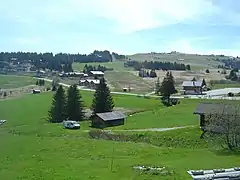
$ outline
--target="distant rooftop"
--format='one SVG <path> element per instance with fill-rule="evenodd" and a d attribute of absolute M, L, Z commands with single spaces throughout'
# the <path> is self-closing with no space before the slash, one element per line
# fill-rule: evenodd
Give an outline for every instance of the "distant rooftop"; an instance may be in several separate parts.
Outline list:
<path fill-rule="evenodd" d="M 200 170 L 194 171 L 192 170 L 188 171 L 189 175 L 191 175 L 194 180 L 205 180 L 203 179 L 210 180 L 214 179 L 219 180 L 230 180 L 230 179 L 234 180 L 239 180 L 240 178 L 240 168 L 230 168 L 228 169 L 223 169 L 205 170 Z"/>
<path fill-rule="evenodd" d="M 114 112 L 99 113 L 95 114 L 103 120 L 106 121 L 116 120 L 126 118 L 126 117 L 122 112 L 118 111 L 112 111 Z"/>
<path fill-rule="evenodd" d="M 96 75 L 103 75 L 105 74 L 101 71 L 90 71 L 91 74 Z"/>
<path fill-rule="evenodd" d="M 202 85 L 202 81 L 184 81 L 182 84 L 182 86 L 187 87 L 201 87 Z"/>
<path fill-rule="evenodd" d="M 216 113 L 229 114 L 240 114 L 240 112 L 238 111 L 240 107 L 238 104 L 233 104 L 227 103 L 229 104 L 217 103 L 208 103 L 204 102 L 206 103 L 200 103 L 197 107 L 194 113 L 195 114 L 212 114 Z"/>

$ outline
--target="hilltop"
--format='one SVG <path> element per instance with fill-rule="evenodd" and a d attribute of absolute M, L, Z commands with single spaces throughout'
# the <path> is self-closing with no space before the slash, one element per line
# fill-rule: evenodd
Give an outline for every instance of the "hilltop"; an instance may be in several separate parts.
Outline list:
<path fill-rule="evenodd" d="M 193 66 L 208 67 L 217 67 L 220 65 L 224 65 L 224 62 L 229 61 L 230 61 L 235 58 L 229 56 L 221 55 L 208 55 L 192 54 L 176 52 L 174 51 L 175 52 L 165 53 L 158 53 L 154 52 L 148 53 L 138 53 L 131 55 L 127 55 L 127 59 L 129 59 L 137 61 L 159 61 L 176 62 L 180 63 L 189 64 Z"/>

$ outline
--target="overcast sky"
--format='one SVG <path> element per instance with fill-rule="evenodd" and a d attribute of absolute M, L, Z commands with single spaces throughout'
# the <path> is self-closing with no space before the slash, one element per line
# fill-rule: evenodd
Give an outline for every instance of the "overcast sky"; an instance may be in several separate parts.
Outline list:
<path fill-rule="evenodd" d="M 240 13 L 240 1 L 234 0 L 137 0 L 38 0 L 0 0 L 0 51 L 23 51 L 52 52 L 89 53 L 96 49 L 101 50 L 106 49 L 120 53 L 126 54 L 130 54 L 138 52 L 162 52 L 177 51 L 189 53 L 201 53 L 205 54 L 212 53 L 231 55 L 235 56 L 240 55 Z"/>

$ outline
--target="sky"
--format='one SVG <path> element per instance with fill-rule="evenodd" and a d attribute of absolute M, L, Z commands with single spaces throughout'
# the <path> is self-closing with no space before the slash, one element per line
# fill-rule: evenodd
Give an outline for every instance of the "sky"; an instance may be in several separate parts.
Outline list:
<path fill-rule="evenodd" d="M 187 53 L 212 54 L 223 54 L 233 56 L 240 56 L 240 1 L 234 0 L 43 0 L 39 1 L 27 0 L 0 0 L 0 51 L 18 51 L 51 52 L 56 53 L 60 52 L 89 54 L 95 50 L 108 50 L 123 54 L 128 54 L 152 52 L 166 52 L 175 51 Z"/>

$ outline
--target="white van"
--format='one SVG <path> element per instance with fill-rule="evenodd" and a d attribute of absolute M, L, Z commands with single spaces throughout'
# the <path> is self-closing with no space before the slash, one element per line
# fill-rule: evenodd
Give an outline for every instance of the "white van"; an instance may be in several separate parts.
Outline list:
<path fill-rule="evenodd" d="M 78 122 L 74 121 L 66 120 L 68 121 L 63 121 L 63 124 L 65 128 L 70 129 L 80 129 L 80 124 Z"/>

